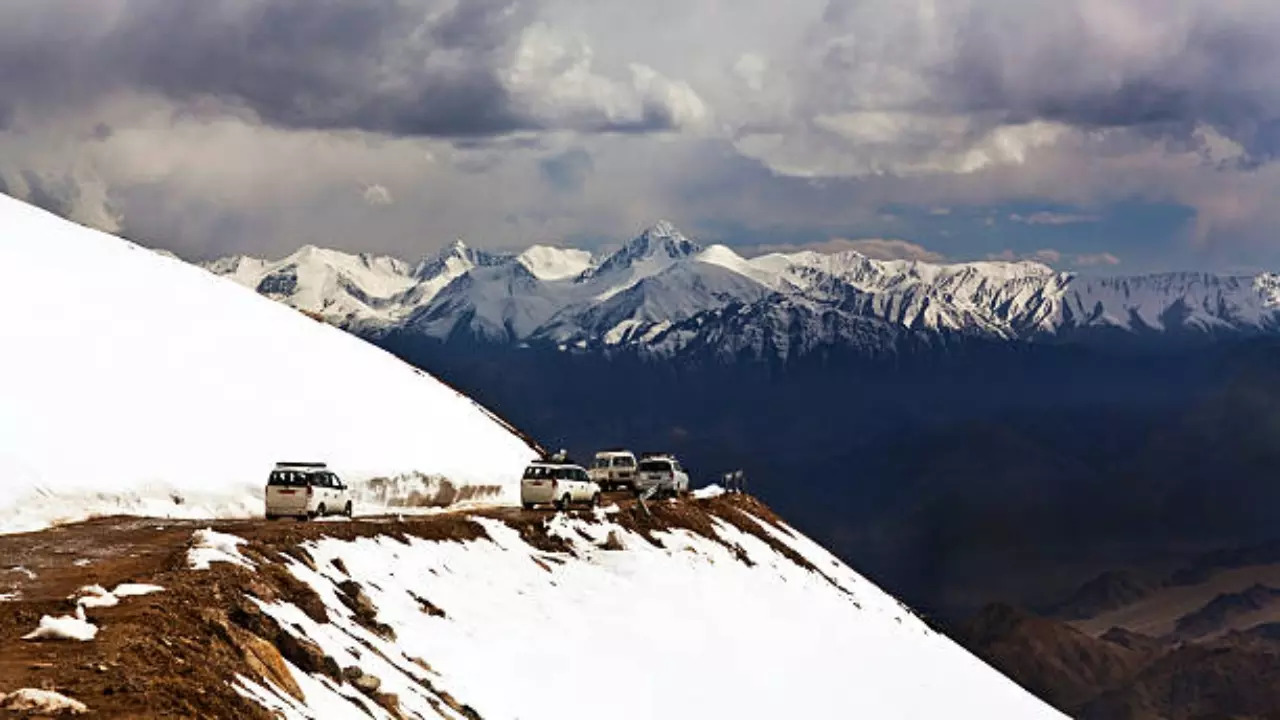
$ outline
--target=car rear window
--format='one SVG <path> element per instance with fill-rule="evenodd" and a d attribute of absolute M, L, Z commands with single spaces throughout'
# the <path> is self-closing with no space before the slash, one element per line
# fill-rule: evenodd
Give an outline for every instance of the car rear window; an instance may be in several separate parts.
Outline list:
<path fill-rule="evenodd" d="M 670 461 L 662 460 L 649 460 L 639 463 L 639 470 L 642 472 L 670 472 L 672 469 Z"/>
<path fill-rule="evenodd" d="M 523 477 L 526 479 L 553 479 L 555 476 L 555 469 L 551 467 L 532 465 L 527 467 Z"/>
<path fill-rule="evenodd" d="M 634 467 L 635 463 L 634 459 L 626 456 L 622 456 L 613 458 L 613 467 Z"/>
<path fill-rule="evenodd" d="M 305 473 L 293 471 L 273 471 L 269 477 L 268 485 L 280 487 L 305 487 L 307 484 L 307 476 Z"/>
<path fill-rule="evenodd" d="M 609 467 L 610 462 L 608 457 L 597 457 L 594 463 L 594 467 L 599 468 L 605 468 Z"/>

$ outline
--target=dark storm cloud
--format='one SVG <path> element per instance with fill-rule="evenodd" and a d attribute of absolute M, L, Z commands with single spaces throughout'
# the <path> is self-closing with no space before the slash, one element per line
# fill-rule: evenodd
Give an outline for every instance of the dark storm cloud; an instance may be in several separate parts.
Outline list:
<path fill-rule="evenodd" d="M 1280 3 L 1225 3 L 1207 0 L 1136 0 L 1039 2 L 1026 0 L 961 0 L 923 5 L 882 0 L 830 0 L 819 37 L 828 42 L 818 60 L 811 105 L 819 111 L 870 110 L 970 118 L 978 135 L 994 126 L 1049 121 L 1086 130 L 1124 128 L 1149 137 L 1185 139 L 1199 126 L 1209 126 L 1244 146 L 1254 156 L 1271 157 L 1280 144 Z"/>
<path fill-rule="evenodd" d="M 1186 136 L 1198 124 L 1207 124 L 1254 152 L 1271 156 L 1277 148 L 1275 127 L 1280 117 L 1280 45 L 1274 41 L 1280 28 L 1280 8 L 1272 3 L 1157 3 L 1144 0 L 1122 0 L 1114 6 L 1128 11 L 1132 26 L 1113 14 L 1099 13 L 1087 3 L 1025 3 L 1017 8 L 1002 2 L 978 3 L 959 26 L 956 56 L 930 70 L 937 96 L 947 109 L 971 113 L 994 112 L 1005 122 L 1048 120 L 1082 128 L 1133 128 L 1159 135 Z"/>
<path fill-rule="evenodd" d="M 296 128 L 356 129 L 402 135 L 461 136 L 495 134 L 539 127 L 540 123 L 518 108 L 498 77 L 512 42 L 529 18 L 528 4 L 500 0 L 467 0 L 450 7 L 442 2 L 291 0 L 250 3 L 224 0 L 105 0 L 96 8 L 68 0 L 46 0 L 35 9 L 18 4 L 0 4 L 0 88 L 10 100 L 56 107 L 90 102 L 118 89 L 157 92 L 180 102 L 210 96 L 246 107 L 271 124 Z"/>

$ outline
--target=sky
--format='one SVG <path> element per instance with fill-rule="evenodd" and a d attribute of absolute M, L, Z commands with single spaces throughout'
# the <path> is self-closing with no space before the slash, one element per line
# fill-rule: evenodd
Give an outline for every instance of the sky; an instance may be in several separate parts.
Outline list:
<path fill-rule="evenodd" d="M 804 248 L 931 260 L 1032 259 L 1080 272 L 1122 273 L 1185 269 L 1240 273 L 1279 268 L 1280 163 L 1280 2 L 1259 0 L 497 0 L 0 0 L 0 190 L 77 220 L 196 260 L 241 253 L 280 258 L 304 243 L 418 259 L 459 238 L 478 248 L 515 249 L 538 243 L 600 248 L 617 243 L 666 218 L 702 243 L 726 243 L 747 253 Z"/>

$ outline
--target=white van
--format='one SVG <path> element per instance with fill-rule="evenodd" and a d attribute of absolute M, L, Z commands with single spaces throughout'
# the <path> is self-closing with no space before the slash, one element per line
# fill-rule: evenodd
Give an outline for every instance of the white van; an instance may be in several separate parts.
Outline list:
<path fill-rule="evenodd" d="M 526 510 L 531 509 L 538 504 L 553 504 L 561 510 L 568 509 L 572 503 L 579 503 L 597 507 L 600 501 L 600 487 L 590 479 L 586 471 L 580 465 L 550 461 L 536 461 L 527 466 L 521 482 L 521 503 Z"/>
<path fill-rule="evenodd" d="M 633 489 L 637 462 L 634 454 L 626 450 L 607 450 L 596 453 L 592 466 L 588 472 L 591 479 L 598 484 L 606 492 L 623 488 Z"/>
<path fill-rule="evenodd" d="M 349 517 L 353 514 L 353 506 L 350 490 L 324 463 L 287 463 L 277 463 L 269 477 L 265 494 L 265 515 L 268 520 L 289 516 L 303 519 L 340 514 Z"/>

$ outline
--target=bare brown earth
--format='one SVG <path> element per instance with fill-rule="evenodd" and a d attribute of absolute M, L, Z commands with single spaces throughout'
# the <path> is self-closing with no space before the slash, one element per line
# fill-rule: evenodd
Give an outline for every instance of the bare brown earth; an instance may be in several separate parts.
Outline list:
<path fill-rule="evenodd" d="M 484 529 L 471 516 L 495 517 L 519 531 L 526 541 L 551 553 L 567 551 L 561 541 L 546 534 L 544 522 L 552 512 L 502 508 L 421 516 L 361 518 L 348 522 L 238 520 L 193 522 L 123 517 L 103 518 L 28 534 L 0 535 L 0 596 L 16 594 L 14 599 L 0 602 L 0 694 L 26 687 L 54 690 L 87 704 L 93 718 L 269 718 L 268 712 L 234 692 L 230 684 L 237 675 L 269 680 L 291 692 L 297 691 L 282 658 L 307 671 L 339 677 L 345 672 L 315 646 L 283 632 L 247 598 L 286 599 L 323 622 L 325 605 L 278 562 L 281 553 L 312 563 L 298 544 L 322 537 L 349 539 L 378 535 L 461 541 L 483 537 Z M 778 548 L 783 547 L 740 511 L 777 523 L 775 515 L 752 497 L 735 495 L 650 504 L 651 515 L 623 496 L 611 497 L 622 509 L 610 519 L 657 542 L 650 533 L 661 529 L 682 528 L 712 537 L 712 516 L 731 523 Z M 166 588 L 161 593 L 124 599 L 117 607 L 91 609 L 88 616 L 101 629 L 92 642 L 20 640 L 46 615 L 70 615 L 75 607 L 69 597 L 84 585 L 99 584 L 109 589 L 123 582 L 152 583 Z M 256 572 L 225 563 L 214 563 L 209 570 L 190 571 L 186 556 L 194 531 L 207 526 L 248 540 L 240 550 L 258 565 Z M 428 688 L 446 705 L 467 717 L 475 713 L 443 689 Z M 371 691 L 370 699 L 397 715 L 397 698 Z M 359 617 L 361 596 L 355 587 L 346 599 Z M 425 603 L 424 612 L 441 612 Z"/>

